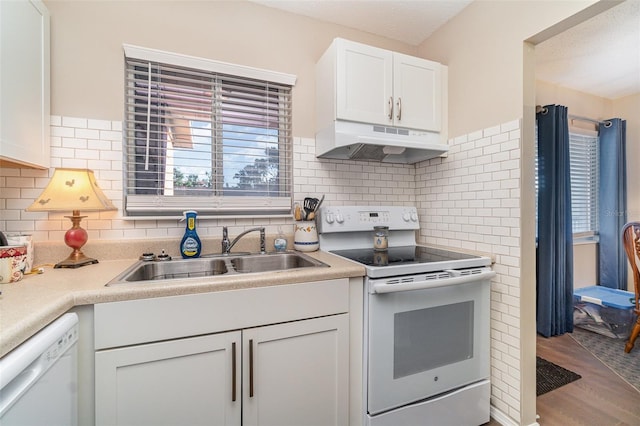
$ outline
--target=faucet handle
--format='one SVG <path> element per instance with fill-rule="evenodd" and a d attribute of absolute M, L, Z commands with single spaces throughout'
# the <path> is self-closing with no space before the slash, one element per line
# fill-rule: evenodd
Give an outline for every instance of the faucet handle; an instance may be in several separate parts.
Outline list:
<path fill-rule="evenodd" d="M 224 254 L 228 254 L 230 250 L 231 246 L 231 244 L 228 238 L 228 230 L 226 226 L 223 226 L 223 235 L 221 243 L 221 253 Z"/>

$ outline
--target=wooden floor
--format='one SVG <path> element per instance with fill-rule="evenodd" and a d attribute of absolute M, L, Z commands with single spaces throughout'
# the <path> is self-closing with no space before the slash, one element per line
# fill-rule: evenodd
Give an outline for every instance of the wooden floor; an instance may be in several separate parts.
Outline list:
<path fill-rule="evenodd" d="M 548 338 L 537 336 L 537 355 L 582 375 L 581 379 L 538 397 L 537 402 L 538 423 L 543 426 L 564 425 L 601 425 L 605 426 L 624 425 L 640 425 L 640 393 L 606 366 L 569 336 L 565 335 Z M 619 350 L 623 351 L 622 344 Z"/>
<path fill-rule="evenodd" d="M 601 362 L 568 335 L 549 338 L 537 337 L 537 355 L 566 368 L 580 374 L 582 378 L 538 397 L 536 401 L 536 409 L 539 416 L 538 423 L 542 426 L 624 426 L 640 426 L 640 393 Z M 484 426 L 499 426 L 500 424 L 493 419 Z"/>

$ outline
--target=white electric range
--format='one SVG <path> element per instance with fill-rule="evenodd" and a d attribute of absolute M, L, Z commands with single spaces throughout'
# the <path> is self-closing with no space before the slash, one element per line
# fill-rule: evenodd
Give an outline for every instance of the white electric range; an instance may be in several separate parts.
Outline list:
<path fill-rule="evenodd" d="M 320 209 L 317 225 L 319 233 L 320 249 L 364 265 L 366 269 L 363 295 L 364 301 L 363 424 L 374 426 L 479 425 L 489 421 L 490 375 L 490 281 L 495 275 L 488 257 L 439 249 L 416 244 L 416 232 L 420 229 L 417 209 L 412 206 L 325 206 Z M 374 226 L 388 226 L 387 250 L 374 249 Z"/>

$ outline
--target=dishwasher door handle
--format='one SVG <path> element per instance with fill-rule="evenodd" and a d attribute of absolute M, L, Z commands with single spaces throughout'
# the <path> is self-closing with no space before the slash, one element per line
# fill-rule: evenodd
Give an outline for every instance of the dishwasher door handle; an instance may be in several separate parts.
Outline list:
<path fill-rule="evenodd" d="M 0 418 L 2 418 L 6 412 L 11 406 L 33 383 L 41 377 L 43 368 L 42 362 L 38 362 L 34 367 L 24 371 L 8 386 L 2 389 L 0 393 Z"/>
<path fill-rule="evenodd" d="M 483 281 L 495 277 L 496 273 L 492 270 L 486 270 L 479 273 L 466 275 L 462 275 L 446 278 L 442 278 L 405 283 L 391 284 L 382 283 L 374 284 L 371 292 L 375 294 L 381 294 L 405 291 L 410 291 L 449 286 L 465 284 L 478 281 Z"/>

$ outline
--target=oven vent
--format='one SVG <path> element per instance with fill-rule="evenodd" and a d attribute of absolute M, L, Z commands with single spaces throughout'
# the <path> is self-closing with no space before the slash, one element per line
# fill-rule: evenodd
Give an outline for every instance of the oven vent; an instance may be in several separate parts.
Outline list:
<path fill-rule="evenodd" d="M 427 280 L 433 280 L 450 278 L 451 276 L 449 272 L 443 271 L 441 272 L 436 272 L 424 275 L 424 279 Z"/>
<path fill-rule="evenodd" d="M 400 277 L 396 278 L 391 278 L 385 281 L 386 284 L 395 284 L 410 283 L 416 281 L 414 277 Z"/>
<path fill-rule="evenodd" d="M 424 281 L 430 281 L 455 277 L 460 276 L 464 276 L 480 274 L 482 272 L 487 268 L 473 268 L 454 270 L 439 271 L 420 275 L 404 276 L 390 278 L 382 280 L 385 284 L 391 285 L 396 284 L 403 284 Z"/>
<path fill-rule="evenodd" d="M 468 269 L 464 269 L 458 270 L 459 274 L 465 276 L 479 274 L 485 270 L 487 268 L 472 268 Z"/>
<path fill-rule="evenodd" d="M 440 271 L 422 275 L 390 278 L 384 282 L 390 284 L 395 284 L 410 283 L 418 281 L 429 281 L 449 278 L 453 275 L 446 271 Z"/>

